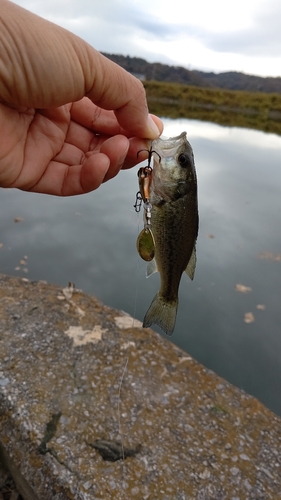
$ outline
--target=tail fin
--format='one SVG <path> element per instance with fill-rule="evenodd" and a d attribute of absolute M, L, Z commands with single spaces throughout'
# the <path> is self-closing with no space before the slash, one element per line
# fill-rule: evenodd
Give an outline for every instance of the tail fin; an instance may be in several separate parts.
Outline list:
<path fill-rule="evenodd" d="M 153 324 L 157 324 L 166 334 L 171 335 L 173 332 L 175 326 L 178 304 L 178 299 L 173 300 L 175 301 L 169 302 L 165 301 L 163 297 L 161 297 L 158 292 L 154 298 L 144 318 L 143 323 L 143 328 L 148 327 Z"/>

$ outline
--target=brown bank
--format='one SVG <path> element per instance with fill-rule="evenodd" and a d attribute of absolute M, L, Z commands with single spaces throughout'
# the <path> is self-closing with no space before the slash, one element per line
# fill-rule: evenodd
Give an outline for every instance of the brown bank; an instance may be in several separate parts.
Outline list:
<path fill-rule="evenodd" d="M 43 283 L 33 283 L 23 279 L 0 276 L 0 439 L 2 456 L 10 468 L 19 490 L 26 500 L 161 499 L 166 500 L 281 499 L 281 420 L 255 399 L 234 387 L 205 368 L 170 342 L 149 329 L 142 329 L 139 324 L 123 313 L 106 307 L 94 298 L 68 288 L 63 290 Z"/>

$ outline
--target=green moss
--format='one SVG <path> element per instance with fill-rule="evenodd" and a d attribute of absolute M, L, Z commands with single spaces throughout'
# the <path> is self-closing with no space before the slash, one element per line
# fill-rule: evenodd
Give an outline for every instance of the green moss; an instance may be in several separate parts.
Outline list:
<path fill-rule="evenodd" d="M 216 414 L 227 414 L 227 412 L 224 408 L 217 404 L 218 405 L 214 405 L 211 409 L 212 412 Z"/>

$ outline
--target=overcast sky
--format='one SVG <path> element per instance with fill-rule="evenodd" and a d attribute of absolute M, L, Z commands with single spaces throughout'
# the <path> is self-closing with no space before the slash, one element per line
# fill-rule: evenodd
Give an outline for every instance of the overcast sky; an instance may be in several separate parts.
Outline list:
<path fill-rule="evenodd" d="M 151 62 L 159 62 L 182 66 L 192 69 L 220 72 L 233 70 L 264 76 L 281 76 L 281 0 L 238 0 L 230 2 L 223 0 L 152 0 L 15 0 L 18 4 L 66 28 L 75 33 L 99 50 L 105 52 L 141 57 Z"/>

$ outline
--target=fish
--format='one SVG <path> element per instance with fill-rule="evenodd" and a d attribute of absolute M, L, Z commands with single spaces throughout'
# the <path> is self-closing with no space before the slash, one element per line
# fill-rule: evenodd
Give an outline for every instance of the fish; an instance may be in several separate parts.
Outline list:
<path fill-rule="evenodd" d="M 154 324 L 158 325 L 166 334 L 171 335 L 174 331 L 178 307 L 178 291 L 181 278 L 184 271 L 193 281 L 196 264 L 196 245 L 199 223 L 197 192 L 197 179 L 193 151 L 191 146 L 186 137 L 186 132 L 182 132 L 179 136 L 167 138 L 161 137 L 152 142 L 150 153 L 153 157 L 153 168 L 146 173 L 146 180 L 145 190 L 147 194 L 145 200 L 145 219 L 147 223 L 139 237 L 137 245 L 141 257 L 148 261 L 147 272 L 147 277 L 158 271 L 160 275 L 160 289 L 153 299 L 143 321 L 143 328 L 149 327 Z M 143 190 L 141 190 L 142 198 L 144 198 Z M 149 176 L 149 188 L 147 180 Z"/>

